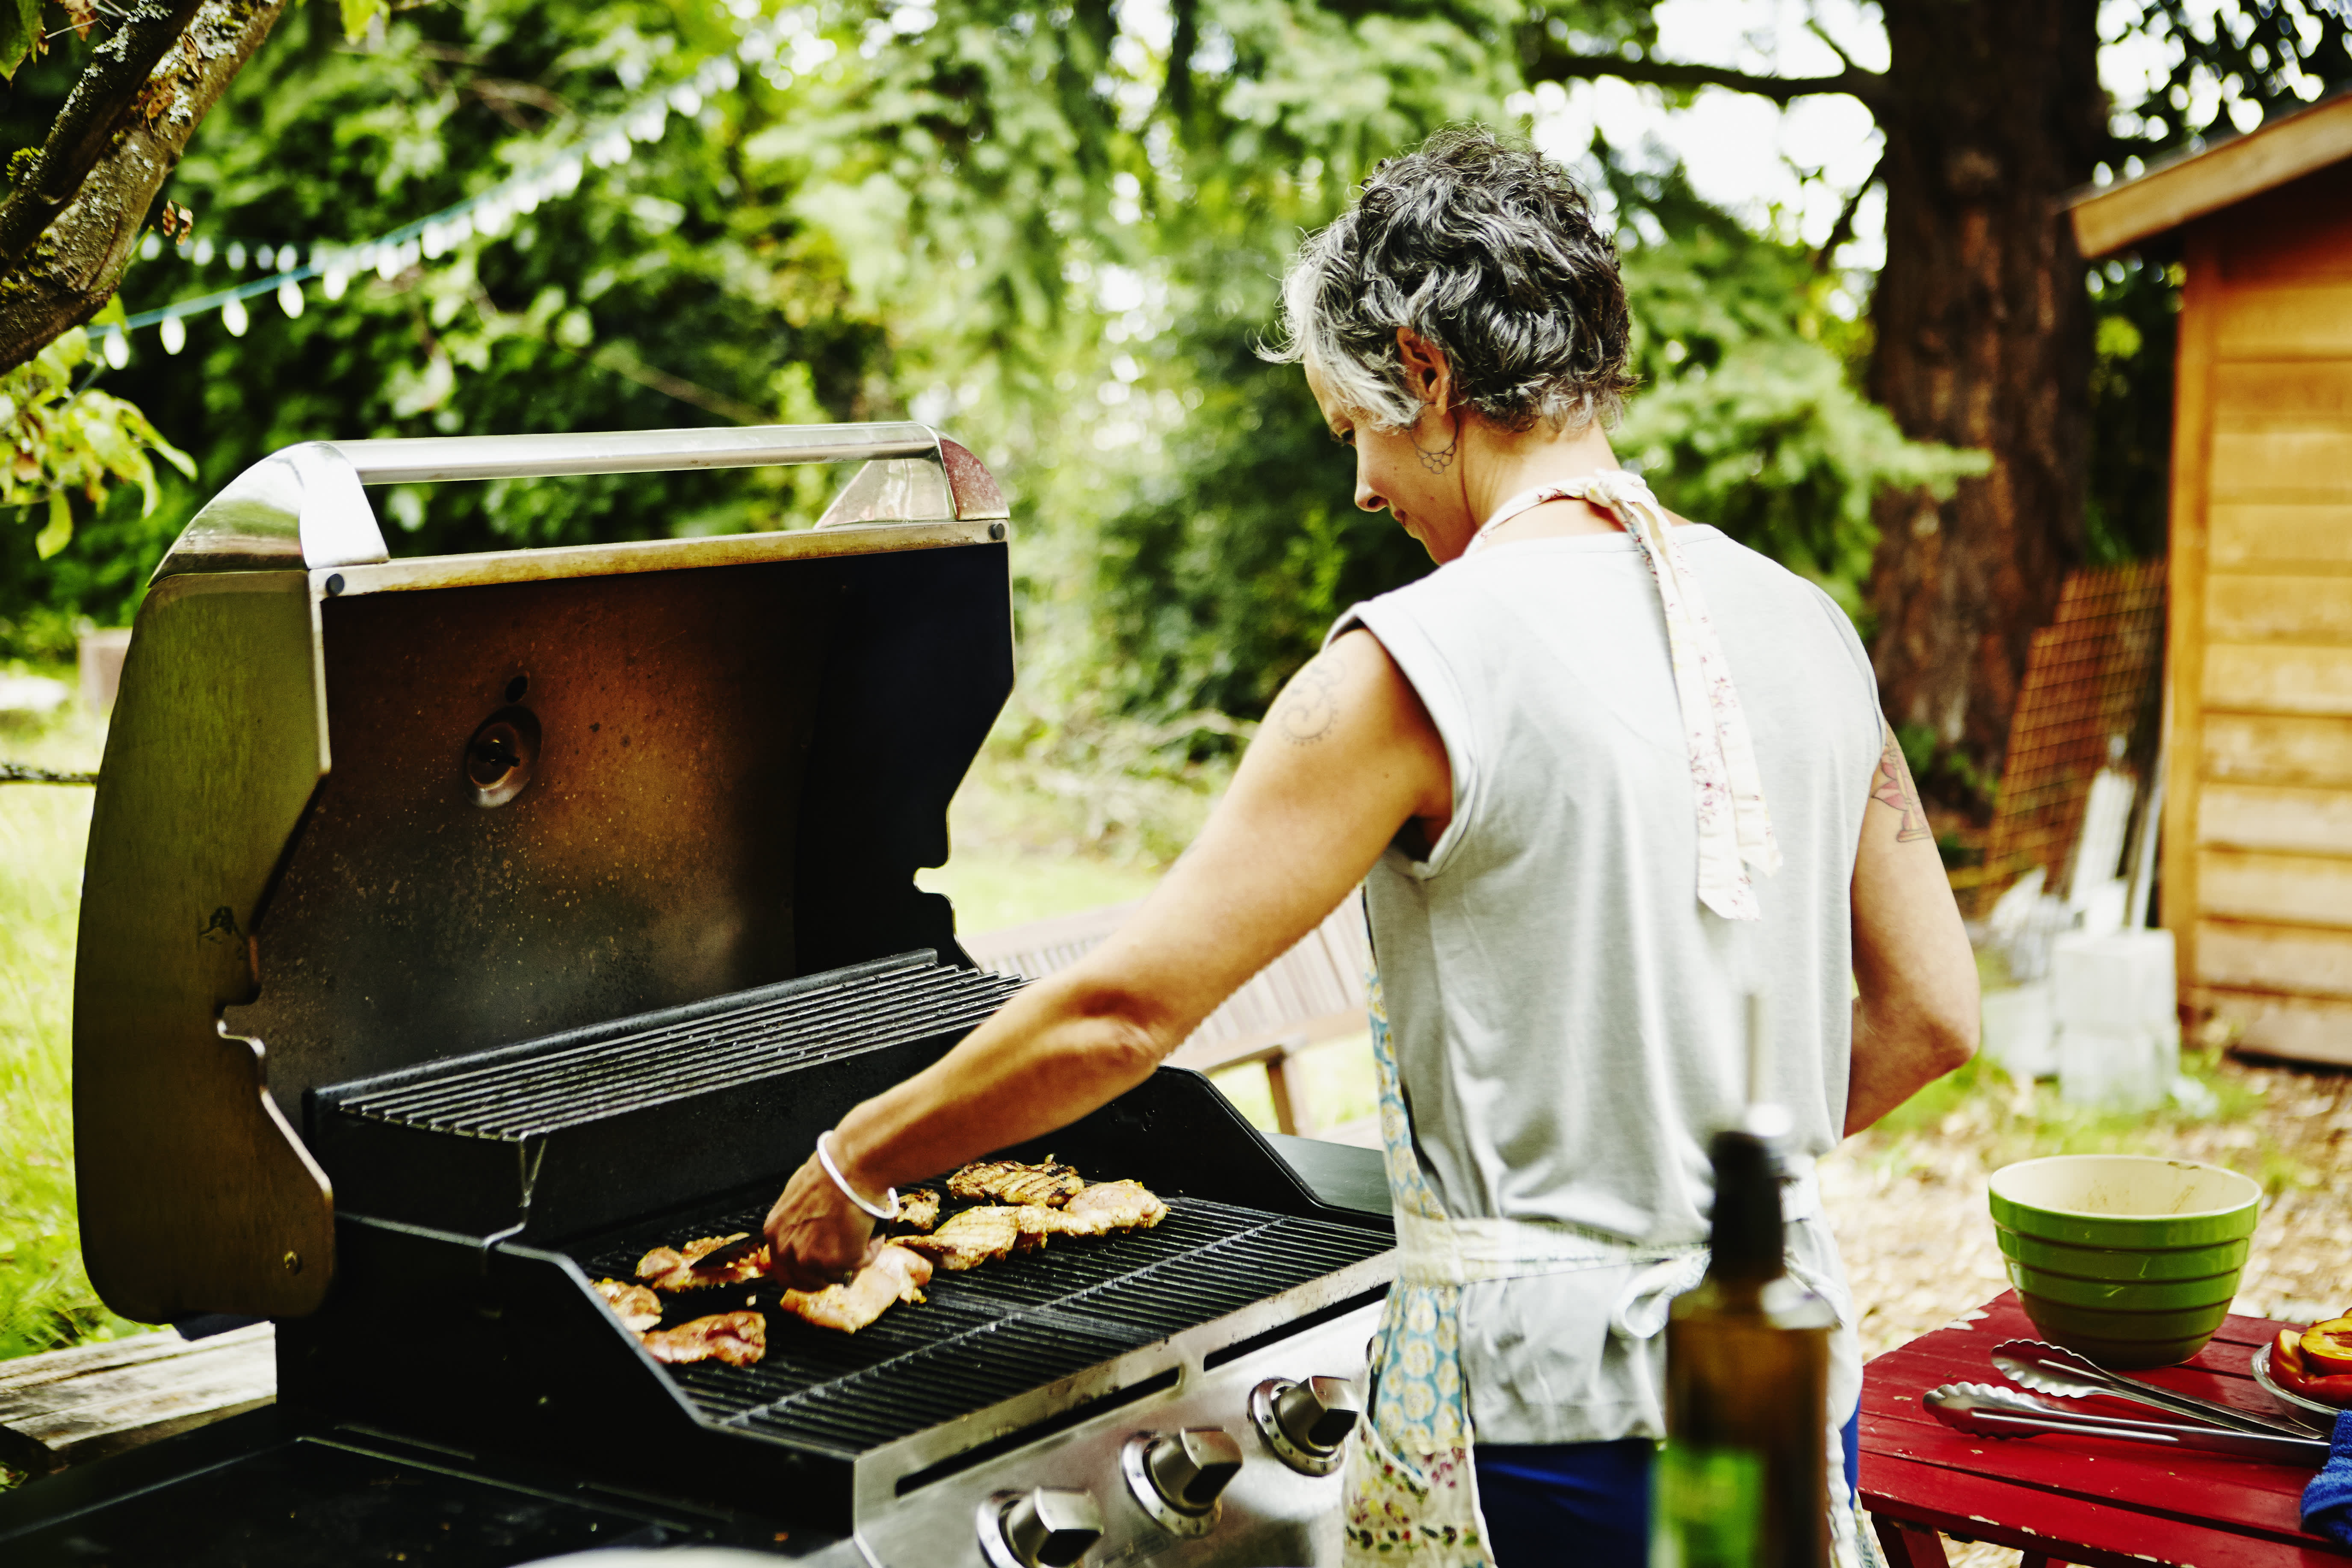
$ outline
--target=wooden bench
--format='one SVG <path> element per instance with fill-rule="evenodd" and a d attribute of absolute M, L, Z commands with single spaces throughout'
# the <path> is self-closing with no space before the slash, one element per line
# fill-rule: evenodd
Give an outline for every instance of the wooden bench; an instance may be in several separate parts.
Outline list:
<path fill-rule="evenodd" d="M 1360 894 L 1349 898 L 1307 937 L 1246 983 L 1170 1057 L 1171 1064 L 1212 1072 L 1256 1064 L 1265 1069 L 1278 1128 L 1286 1134 L 1298 1131 L 1286 1068 L 1289 1057 L 1307 1046 L 1366 1032 L 1368 1026 L 1364 977 L 1370 964 Z M 1037 979 L 1068 966 L 1110 935 L 1138 906 L 1132 902 L 960 939 L 964 948 L 983 969 Z"/>
<path fill-rule="evenodd" d="M 121 1450 L 270 1403 L 277 1390 L 273 1325 L 263 1323 L 191 1342 L 171 1330 L 0 1362 L 0 1464 L 38 1475 Z"/>

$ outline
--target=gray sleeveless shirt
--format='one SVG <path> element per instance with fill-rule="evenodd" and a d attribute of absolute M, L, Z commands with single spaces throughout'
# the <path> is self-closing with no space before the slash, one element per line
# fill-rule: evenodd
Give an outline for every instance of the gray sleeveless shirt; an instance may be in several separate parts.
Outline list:
<path fill-rule="evenodd" d="M 1451 1215 L 1561 1222 L 1650 1246 L 1705 1241 L 1712 1191 L 1706 1141 L 1741 1110 L 1747 1088 L 1743 996 L 1766 993 L 1772 1041 L 1762 1089 L 1791 1111 L 1803 1152 L 1825 1153 L 1842 1138 L 1850 1052 L 1850 882 L 1882 733 L 1870 664 L 1848 620 L 1822 589 L 1704 525 L 1675 535 L 1704 592 L 1751 731 L 1782 868 L 1759 882 L 1760 920 L 1727 921 L 1698 903 L 1693 787 L 1658 592 L 1632 538 L 1619 533 L 1496 544 L 1347 612 L 1331 635 L 1361 625 L 1379 639 L 1426 704 L 1451 760 L 1453 821 L 1423 861 L 1392 846 L 1366 880 L 1367 903 L 1398 1067 L 1422 1167 Z M 1664 1436 L 1656 1323 L 1629 1332 L 1622 1313 L 1638 1268 L 1611 1265 L 1467 1287 L 1461 1310 L 1462 1363 L 1480 1443 L 1556 1443 Z M 1790 1259 L 1833 1284 L 1832 1301 L 1850 1318 L 1833 1241 L 1819 1217 L 1791 1226 Z"/>

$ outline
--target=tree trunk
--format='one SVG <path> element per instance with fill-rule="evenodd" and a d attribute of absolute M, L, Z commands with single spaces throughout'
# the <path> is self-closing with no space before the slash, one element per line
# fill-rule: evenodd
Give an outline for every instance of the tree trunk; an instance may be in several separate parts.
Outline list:
<path fill-rule="evenodd" d="M 180 37 L 144 79 L 109 82 L 106 100 L 85 116 L 103 129 L 104 148 L 16 266 L 0 274 L 0 369 L 22 363 L 63 332 L 89 320 L 112 297 L 131 258 L 150 208 L 198 124 L 267 35 L 287 0 L 205 0 Z"/>
<path fill-rule="evenodd" d="M 2032 634 L 2051 618 L 2065 571 L 2081 560 L 2092 344 L 2083 264 L 2056 198 L 2089 180 L 2105 135 L 2105 102 L 2096 78 L 2096 0 L 1883 0 L 1891 52 L 1885 91 L 1873 106 L 1885 138 L 1886 260 L 1874 298 L 1875 343 L 1867 388 L 1912 437 L 1988 450 L 1994 467 L 1941 504 L 1919 492 L 1882 497 L 1870 597 L 1877 624 L 1873 654 L 1887 718 L 1897 727 L 1925 726 L 1990 780 L 1998 777 Z M 1950 804 L 1983 805 L 1958 770 L 1937 769 L 1925 783 Z"/>

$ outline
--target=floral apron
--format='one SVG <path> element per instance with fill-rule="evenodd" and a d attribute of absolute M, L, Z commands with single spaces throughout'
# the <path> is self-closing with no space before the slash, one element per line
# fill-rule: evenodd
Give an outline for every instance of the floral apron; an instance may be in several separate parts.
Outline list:
<path fill-rule="evenodd" d="M 1698 1283 L 1708 1260 L 1705 1244 L 1643 1246 L 1574 1225 L 1450 1216 L 1419 1168 L 1376 965 L 1367 978 L 1384 1156 L 1401 1259 L 1374 1343 L 1371 1413 L 1347 1460 L 1343 1562 L 1351 1568 L 1405 1563 L 1413 1568 L 1493 1568 L 1477 1493 L 1472 1420 L 1460 1363 L 1460 1304 L 1464 1286 L 1592 1267 L 1635 1266 L 1610 1316 L 1611 1334 L 1645 1341 L 1664 1329 L 1673 1298 Z M 1769 874 L 1780 867 L 1748 731 L 1703 599 L 1653 497 L 1636 476 L 1614 471 L 1514 497 L 1482 526 L 1470 549 L 1507 520 L 1548 500 L 1574 495 L 1611 508 L 1637 542 L 1659 586 L 1696 788 L 1700 843 L 1699 900 L 1726 919 L 1759 918 L 1748 866 Z M 1846 1498 L 1842 1451 L 1832 1435 L 1829 1480 L 1835 1562 L 1843 1568 L 1876 1557 Z M 1808 1175 L 1783 1197 L 1790 1220 L 1818 1215 L 1818 1191 Z M 1790 1270 L 1852 1321 L 1850 1297 L 1837 1283 L 1796 1268 Z"/>

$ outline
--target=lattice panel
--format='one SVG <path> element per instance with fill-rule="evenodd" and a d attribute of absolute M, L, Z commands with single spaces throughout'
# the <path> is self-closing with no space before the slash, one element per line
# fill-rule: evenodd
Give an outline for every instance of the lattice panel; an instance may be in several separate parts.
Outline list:
<path fill-rule="evenodd" d="M 2161 560 L 2070 574 L 2053 624 L 2035 634 L 2011 731 L 2000 792 L 1988 847 L 1987 864 L 2019 873 L 2042 865 L 2057 889 L 2068 873 L 2092 779 L 2116 756 L 2145 779 L 2155 748 L 2163 663 L 2166 563 Z"/>

